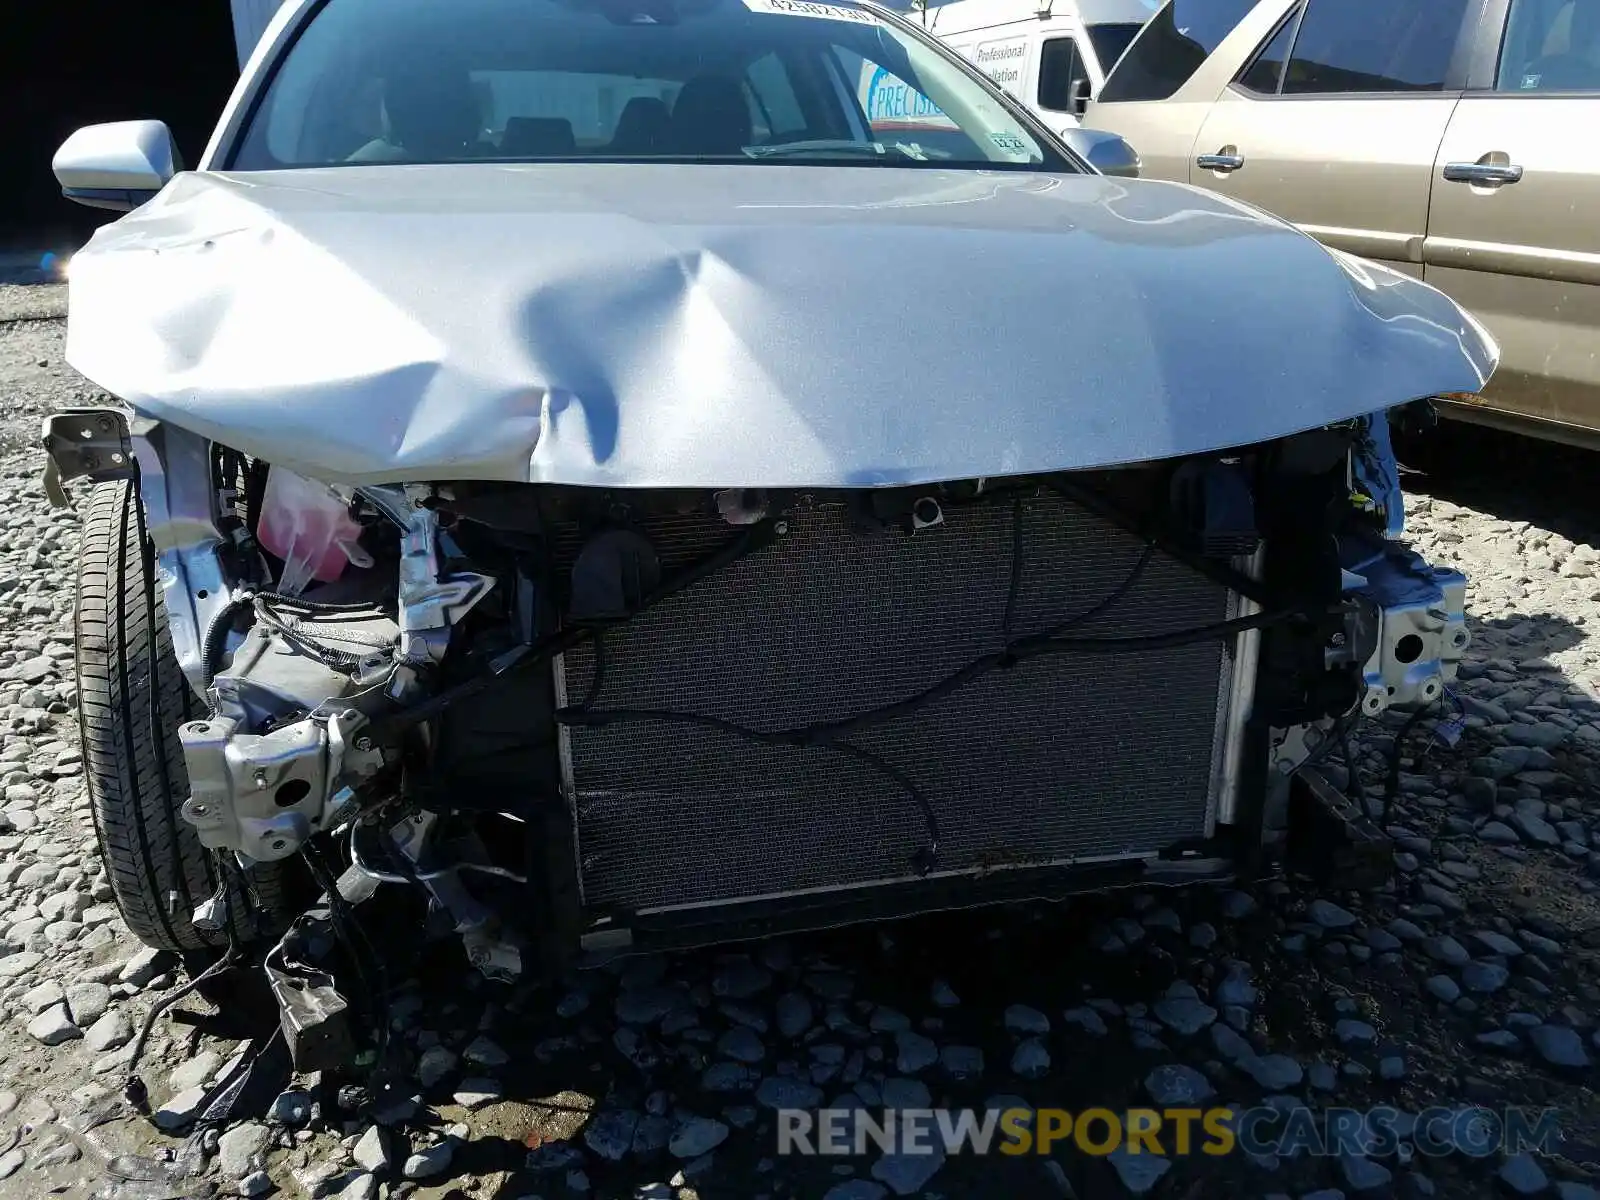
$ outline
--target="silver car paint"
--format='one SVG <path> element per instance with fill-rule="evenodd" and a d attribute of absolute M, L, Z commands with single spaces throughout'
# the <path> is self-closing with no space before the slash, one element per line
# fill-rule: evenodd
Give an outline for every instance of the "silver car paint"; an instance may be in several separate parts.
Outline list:
<path fill-rule="evenodd" d="M 1479 324 L 1431 287 L 1337 252 L 1256 209 L 1187 186 L 1093 176 L 863 167 L 609 163 L 335 168 L 277 173 L 181 175 L 153 202 L 99 232 L 73 263 L 68 361 L 138 411 L 315 477 L 357 483 L 458 478 L 637 487 L 870 486 L 1104 466 L 1213 450 L 1281 436 L 1428 395 L 1478 391 L 1498 353 Z"/>

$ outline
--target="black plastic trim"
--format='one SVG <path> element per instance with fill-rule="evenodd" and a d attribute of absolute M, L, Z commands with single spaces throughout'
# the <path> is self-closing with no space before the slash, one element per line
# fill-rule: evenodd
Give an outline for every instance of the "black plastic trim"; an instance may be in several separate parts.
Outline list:
<path fill-rule="evenodd" d="M 1471 23 L 1458 48 L 1457 61 L 1462 73 L 1462 88 L 1473 92 L 1494 92 L 1500 56 L 1512 0 L 1477 0 L 1470 11 Z M 1554 93 L 1536 93 L 1540 95 L 1549 95 Z"/>
<path fill-rule="evenodd" d="M 913 880 L 882 885 L 645 914 L 611 914 L 604 926 L 615 941 L 584 956 L 587 964 L 630 954 L 729 942 L 946 911 L 1034 901 L 1053 901 L 1084 893 L 1125 888 L 1225 883 L 1235 877 L 1234 863 L 1222 845 L 1213 842 L 1211 857 L 1171 861 L 1153 859 L 1001 871 L 989 875 Z"/>
<path fill-rule="evenodd" d="M 131 211 L 150 201 L 158 194 L 157 190 L 69 188 L 63 187 L 62 192 L 64 198 L 86 206 L 116 211 Z"/>

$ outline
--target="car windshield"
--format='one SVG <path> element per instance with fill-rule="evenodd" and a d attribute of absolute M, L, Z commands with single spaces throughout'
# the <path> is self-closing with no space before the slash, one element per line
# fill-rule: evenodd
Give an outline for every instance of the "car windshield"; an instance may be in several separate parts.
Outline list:
<path fill-rule="evenodd" d="M 226 165 L 235 171 L 384 163 L 638 159 L 1075 170 L 1074 164 L 979 83 L 951 54 L 878 11 L 855 5 L 797 0 L 325 0 L 280 62 Z"/>

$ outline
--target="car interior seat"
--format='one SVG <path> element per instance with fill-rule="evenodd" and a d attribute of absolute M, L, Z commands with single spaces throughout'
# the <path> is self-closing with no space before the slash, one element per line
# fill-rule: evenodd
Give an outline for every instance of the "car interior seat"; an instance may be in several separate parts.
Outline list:
<path fill-rule="evenodd" d="M 436 62 L 396 72 L 387 77 L 383 103 L 390 128 L 386 139 L 401 148 L 407 161 L 447 161 L 476 156 L 482 131 L 478 102 L 467 71 L 441 68 Z"/>
<path fill-rule="evenodd" d="M 571 121 L 561 118 L 531 117 L 522 116 L 507 118 L 500 144 L 500 154 L 507 157 L 526 158 L 551 158 L 575 155 L 577 147 Z"/>
<path fill-rule="evenodd" d="M 708 75 L 689 79 L 681 89 L 672 110 L 672 149 L 677 153 L 688 155 L 737 156 L 752 140 L 752 121 L 748 102 L 740 84 L 727 77 Z"/>
<path fill-rule="evenodd" d="M 612 154 L 629 155 L 660 153 L 668 149 L 673 127 L 671 113 L 663 101 L 655 97 L 638 96 L 629 100 L 622 112 L 607 150 Z"/>

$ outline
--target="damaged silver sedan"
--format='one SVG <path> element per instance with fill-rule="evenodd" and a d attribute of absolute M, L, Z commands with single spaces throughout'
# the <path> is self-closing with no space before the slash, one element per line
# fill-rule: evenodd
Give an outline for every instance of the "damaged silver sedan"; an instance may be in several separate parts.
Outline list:
<path fill-rule="evenodd" d="M 164 126 L 142 121 L 79 131 L 55 161 L 69 196 L 129 211 L 73 261 L 68 361 L 125 406 L 61 413 L 48 422 L 49 484 L 88 479 L 78 622 L 84 741 L 101 848 L 126 922 L 147 943 L 195 955 L 260 947 L 301 1065 L 338 1061 L 340 1001 L 315 949 L 374 893 L 407 892 L 490 978 L 517 978 L 590 956 L 1123 885 L 1202 883 L 1275 869 L 1301 844 L 1354 887 L 1384 867 L 1358 784 L 1336 791 L 1318 770 L 1363 717 L 1442 703 L 1466 643 L 1465 580 L 1406 549 L 1391 425 L 1427 422 L 1429 398 L 1478 392 L 1498 354 L 1477 321 L 1422 282 L 1332 251 L 1266 214 L 1202 190 L 1132 178 L 1126 146 L 1086 133 L 1064 146 L 988 82 L 898 15 L 848 0 L 290 0 L 257 51 L 196 172 L 180 171 Z"/>

